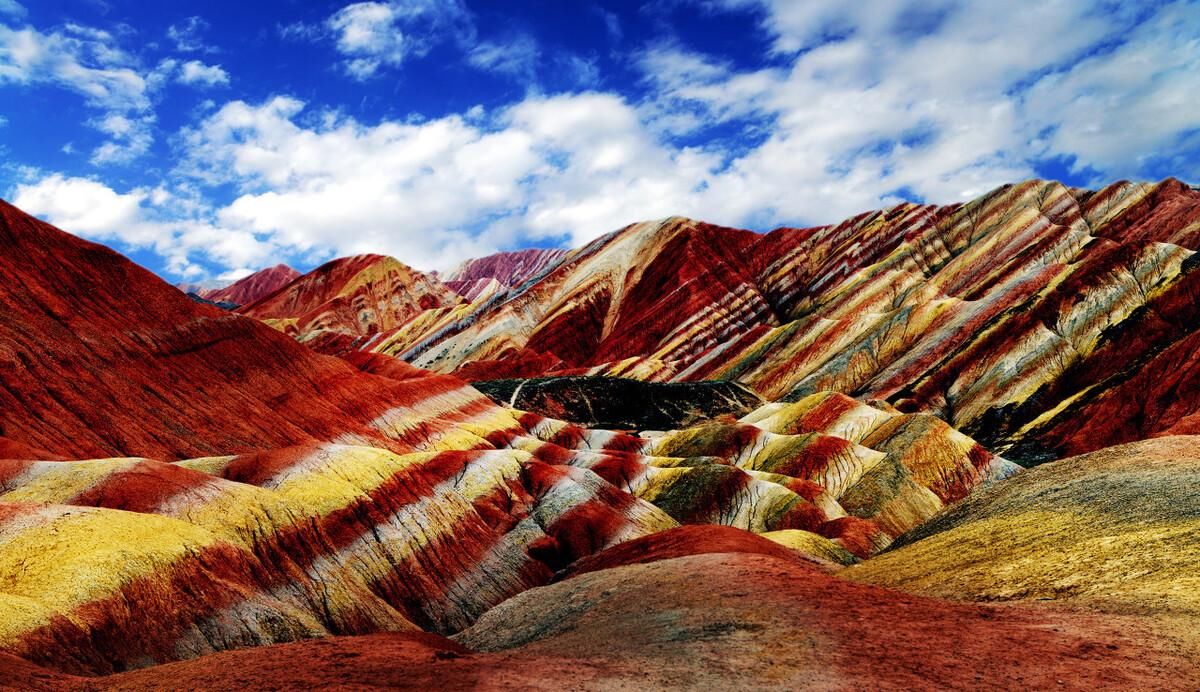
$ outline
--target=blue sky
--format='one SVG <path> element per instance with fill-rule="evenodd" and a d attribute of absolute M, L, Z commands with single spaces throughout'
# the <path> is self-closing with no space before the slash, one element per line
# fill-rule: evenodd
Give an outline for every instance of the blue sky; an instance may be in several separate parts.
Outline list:
<path fill-rule="evenodd" d="M 133 2 L 117 0 L 0 0 L 0 195 L 67 230 L 112 245 L 171 280 L 220 281 L 281 261 L 305 269 L 336 255 L 382 251 L 420 268 L 434 269 L 504 248 L 579 244 L 630 222 L 676 214 L 756 229 L 828 222 L 903 200 L 939 202 L 967 199 L 1006 182 L 1037 176 L 1093 187 L 1121 178 L 1200 180 L 1200 2 L 1025 2 L 750 0 L 531 1 L 395 0 L 376 2 Z"/>

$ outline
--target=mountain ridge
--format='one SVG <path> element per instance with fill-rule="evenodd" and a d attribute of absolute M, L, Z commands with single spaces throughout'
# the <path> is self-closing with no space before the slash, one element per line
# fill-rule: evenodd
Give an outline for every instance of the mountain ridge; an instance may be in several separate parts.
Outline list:
<path fill-rule="evenodd" d="M 1031 463 L 1164 431 L 1187 432 L 1200 428 L 1200 397 L 1185 395 L 1173 408 L 1149 406 L 1156 418 L 1135 425 L 1111 400 L 1134 401 L 1151 379 L 1170 380 L 1169 369 L 1200 367 L 1187 361 L 1194 308 L 1195 250 L 1200 247 L 1200 192 L 1170 177 L 1156 184 L 1119 181 L 1094 192 L 1036 179 L 1003 186 L 969 202 L 939 206 L 906 202 L 820 227 L 778 229 L 762 234 L 676 217 L 626 226 L 573 251 L 519 287 L 471 285 L 458 309 L 426 312 L 406 325 L 352 343 L 349 347 L 391 354 L 432 370 L 479 378 L 609 375 L 652 381 L 734 380 L 768 399 L 795 398 L 830 389 L 916 411 L 934 412 Z M 1076 429 L 1099 416 L 1073 414 L 1084 409 L 1122 417 L 1101 435 Z M 1003 363 L 1032 359 L 1037 366 L 1010 372 Z M 1130 394 L 1104 396 L 1109 387 L 1121 387 Z"/>

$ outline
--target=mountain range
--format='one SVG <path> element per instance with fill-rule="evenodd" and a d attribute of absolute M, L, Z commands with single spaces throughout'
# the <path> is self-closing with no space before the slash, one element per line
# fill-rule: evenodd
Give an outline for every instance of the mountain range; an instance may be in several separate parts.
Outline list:
<path fill-rule="evenodd" d="M 0 202 L 0 612 L 0 680 L 26 689 L 352 685 L 597 687 L 616 686 L 1195 688 L 1200 682 L 1194 574 L 1200 516 L 1194 490 L 1200 468 L 1200 348 L 1200 191 L 1172 178 L 1156 184 L 1120 182 L 1094 192 L 1036 179 L 1000 188 L 969 202 L 942 206 L 905 203 L 831 225 L 756 233 L 678 217 L 630 225 L 573 250 L 522 250 L 470 261 L 442 276 L 378 254 L 335 259 L 303 275 L 281 265 L 196 296 L 234 309 L 200 303 L 111 250 L 73 236 Z"/>

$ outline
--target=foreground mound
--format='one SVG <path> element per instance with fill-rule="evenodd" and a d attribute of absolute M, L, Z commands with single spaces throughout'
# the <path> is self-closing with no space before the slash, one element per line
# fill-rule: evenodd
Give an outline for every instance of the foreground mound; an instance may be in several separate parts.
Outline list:
<path fill-rule="evenodd" d="M 855 558 L 832 541 L 808 532 L 796 531 L 769 532 L 766 536 L 724 526 L 701 526 L 691 525 L 670 529 L 627 541 L 577 561 L 560 576 L 565 578 L 591 572 L 694 555 L 732 553 L 765 555 L 799 563 L 829 567 L 854 563 Z M 776 534 L 803 534 L 815 540 L 794 548 L 785 540 L 776 540 Z"/>
<path fill-rule="evenodd" d="M 1006 474 L 1011 466 L 933 417 L 885 412 L 836 394 L 821 394 L 793 404 L 763 406 L 738 423 L 717 423 L 665 433 L 652 439 L 580 426 L 488 405 L 446 419 L 441 396 L 376 422 L 380 431 L 414 432 L 437 444 L 462 447 L 485 444 L 504 448 L 396 454 L 384 449 L 325 443 L 168 463 L 140 458 L 63 461 L 0 460 L 0 612 L 0 650 L 67 673 L 105 674 L 235 648 L 323 636 L 423 629 L 445 634 L 462 631 L 495 604 L 564 574 L 679 556 L 732 551 L 791 557 L 834 568 L 869 555 L 976 487 Z M 423 372 L 382 355 L 359 355 L 353 359 L 360 369 L 401 383 L 424 379 Z"/>
<path fill-rule="evenodd" d="M 1180 436 L 1141 441 L 1044 465 L 976 494 L 900 539 L 898 547 L 846 572 L 850 578 L 924 594 L 967 600 L 1022 600 L 1059 601 L 1113 612 L 1200 615 L 1200 492 L 1200 438 Z"/>
<path fill-rule="evenodd" d="M 315 641 L 227 653 L 93 681 L 105 687 L 296 688 L 326 685 L 464 688 L 725 688 L 733 685 L 772 689 L 856 689 L 1011 688 L 1066 689 L 1189 687 L 1200 683 L 1194 661 L 1173 651 L 1153 632 L 1130 618 L 1059 613 L 943 602 L 845 582 L 795 562 L 761 555 L 715 554 L 680 558 L 589 573 L 515 597 L 486 614 L 476 626 L 457 638 L 458 644 L 481 653 L 468 653 L 443 640 L 419 640 L 410 635 L 383 635 Z M 65 684 L 81 684 L 81 680 L 58 679 Z"/>

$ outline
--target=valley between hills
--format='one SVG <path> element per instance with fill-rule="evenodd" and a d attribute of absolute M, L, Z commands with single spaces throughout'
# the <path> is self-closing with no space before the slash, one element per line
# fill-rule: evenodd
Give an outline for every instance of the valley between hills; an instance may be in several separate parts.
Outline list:
<path fill-rule="evenodd" d="M 633 224 L 573 250 L 522 250 L 469 261 L 443 276 L 379 254 L 339 258 L 303 274 L 281 264 L 222 288 L 173 287 L 114 251 L 68 234 L 0 201 L 0 685 L 23 689 L 407 687 L 595 689 L 616 687 L 1197 689 L 1200 674 L 1200 190 L 1170 179 L 1085 190 L 1038 179 L 1007 185 L 973 200 L 942 206 L 905 203 L 826 226 L 757 233 L 679 217 Z"/>

